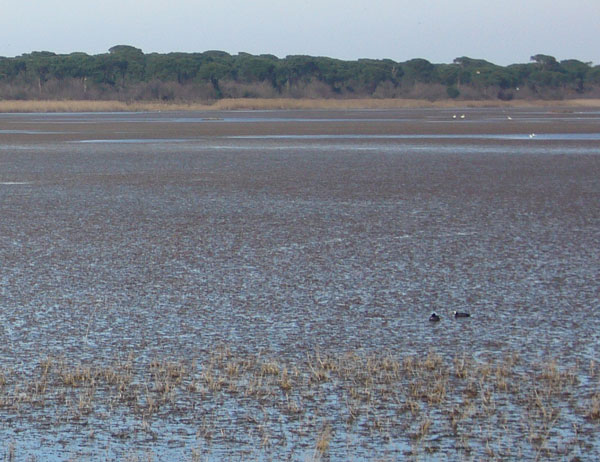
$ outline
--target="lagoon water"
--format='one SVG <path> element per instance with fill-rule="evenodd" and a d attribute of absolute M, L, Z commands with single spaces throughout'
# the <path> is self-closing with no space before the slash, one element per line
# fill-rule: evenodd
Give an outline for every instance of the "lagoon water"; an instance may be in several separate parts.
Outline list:
<path fill-rule="evenodd" d="M 0 451 L 38 460 L 118 460 L 153 457 L 159 460 L 280 460 L 307 460 L 314 456 L 315 434 L 326 421 L 333 434 L 327 457 L 333 460 L 391 460 L 420 454 L 404 431 L 390 423 L 384 435 L 342 424 L 342 398 L 333 392 L 308 411 L 303 434 L 291 418 L 267 404 L 251 405 L 225 391 L 202 394 L 176 409 L 143 417 L 122 404 L 102 402 L 92 412 L 79 413 L 75 404 L 49 390 L 43 404 L 25 399 L 45 360 L 98 367 L 129 359 L 133 365 L 133 383 L 143 383 L 143 368 L 153 361 L 186 361 L 192 376 L 201 377 L 205 359 L 218 347 L 238 356 L 263 356 L 294 365 L 316 351 L 334 354 L 426 355 L 432 349 L 449 361 L 465 353 L 479 362 L 518 352 L 524 366 L 552 358 L 565 367 L 600 362 L 600 331 L 597 317 L 600 306 L 600 113 L 512 110 L 510 121 L 502 110 L 465 110 L 466 120 L 454 121 L 449 110 L 311 112 L 209 113 L 0 115 L 0 367 L 6 382 L 0 389 Z M 592 461 L 600 456 L 597 421 L 564 411 L 552 444 L 566 444 L 574 425 L 593 436 L 566 455 Z M 440 432 L 431 432 L 429 458 L 440 460 L 479 460 L 486 455 L 484 442 L 474 443 L 471 452 L 461 453 Z M 578 377 L 581 403 L 598 391 L 598 378 Z M 243 427 L 254 418 L 270 429 L 270 444 Z M 452 309 L 472 312 L 468 323 L 451 320 Z M 210 438 L 198 430 L 209 420 L 217 430 Z M 508 424 L 507 440 L 520 441 L 522 434 Z M 433 310 L 443 317 L 434 327 L 426 321 Z M 399 418 L 390 404 L 384 411 L 389 419 Z M 521 448 L 526 458 L 536 455 L 527 443 Z"/>

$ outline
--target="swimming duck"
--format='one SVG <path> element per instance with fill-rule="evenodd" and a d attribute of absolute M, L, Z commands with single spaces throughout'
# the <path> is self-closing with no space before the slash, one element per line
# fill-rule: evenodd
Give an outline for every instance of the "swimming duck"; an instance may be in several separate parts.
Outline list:
<path fill-rule="evenodd" d="M 457 318 L 461 318 L 470 317 L 470 313 L 464 312 L 453 311 L 454 317 Z"/>
<path fill-rule="evenodd" d="M 433 312 L 429 318 L 429 321 L 433 322 L 437 322 L 440 321 L 440 316 Z"/>

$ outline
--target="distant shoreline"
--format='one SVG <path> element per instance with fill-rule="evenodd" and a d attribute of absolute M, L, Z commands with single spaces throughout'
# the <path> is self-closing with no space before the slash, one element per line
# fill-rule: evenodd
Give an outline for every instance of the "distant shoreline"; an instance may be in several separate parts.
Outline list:
<path fill-rule="evenodd" d="M 560 108 L 600 108 L 600 99 L 533 100 L 514 100 L 510 101 L 488 100 L 442 100 L 434 101 L 414 99 L 302 99 L 280 98 L 241 98 L 217 100 L 213 103 L 194 103 L 177 102 L 169 103 L 154 101 L 128 103 L 120 101 L 86 100 L 0 100 L 0 113 L 47 113 L 70 112 L 148 112 L 171 111 L 215 111 L 238 110 L 331 110 L 374 109 L 449 108 L 526 108 L 537 107 Z"/>

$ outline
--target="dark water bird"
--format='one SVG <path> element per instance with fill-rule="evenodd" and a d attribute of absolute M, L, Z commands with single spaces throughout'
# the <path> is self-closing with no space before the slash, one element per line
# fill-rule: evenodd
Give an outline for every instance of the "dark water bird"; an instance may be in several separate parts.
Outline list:
<path fill-rule="evenodd" d="M 433 312 L 429 318 L 429 321 L 433 322 L 437 322 L 440 321 L 440 316 Z"/>
<path fill-rule="evenodd" d="M 470 313 L 464 312 L 453 311 L 454 317 L 457 318 L 463 318 L 470 317 Z"/>

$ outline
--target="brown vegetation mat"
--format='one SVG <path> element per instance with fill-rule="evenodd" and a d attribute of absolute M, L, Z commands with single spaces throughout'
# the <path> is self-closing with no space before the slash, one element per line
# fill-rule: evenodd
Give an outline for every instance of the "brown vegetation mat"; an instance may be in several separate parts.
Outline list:
<path fill-rule="evenodd" d="M 85 100 L 6 100 L 0 101 L 0 112 L 6 113 L 27 112 L 104 112 L 169 111 L 196 110 L 252 110 L 299 109 L 379 109 L 423 108 L 484 107 L 600 107 L 600 99 L 577 99 L 554 101 L 543 100 L 487 101 L 449 100 L 432 101 L 415 99 L 312 99 L 266 98 L 242 98 L 238 99 L 224 99 L 211 103 L 190 103 L 178 102 L 170 103 L 154 101 L 146 102 L 101 101 Z"/>

